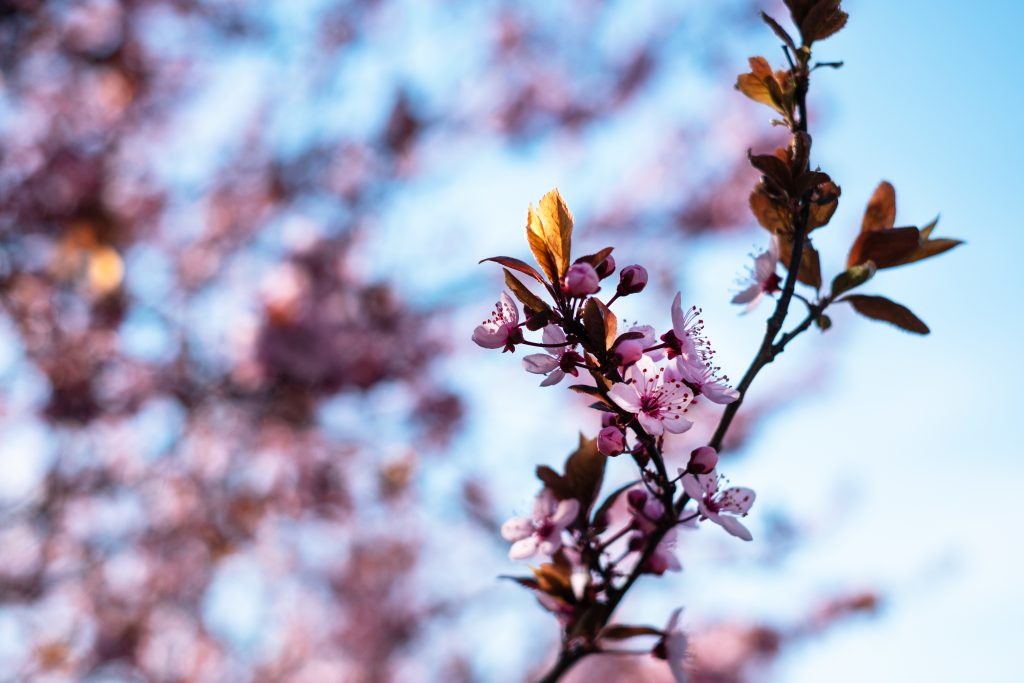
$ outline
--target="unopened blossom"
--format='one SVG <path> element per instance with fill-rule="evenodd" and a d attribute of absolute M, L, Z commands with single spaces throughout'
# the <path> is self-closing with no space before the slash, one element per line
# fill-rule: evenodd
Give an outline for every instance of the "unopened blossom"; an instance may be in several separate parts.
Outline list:
<path fill-rule="evenodd" d="M 652 652 L 653 655 L 666 661 L 670 669 L 675 683 L 686 683 L 688 679 L 684 665 L 687 657 L 688 641 L 687 635 L 679 626 L 679 618 L 683 609 L 679 608 L 674 610 L 667 624 L 662 637 L 655 646 Z"/>
<path fill-rule="evenodd" d="M 692 399 L 689 389 L 680 381 L 669 381 L 665 379 L 663 369 L 657 367 L 649 357 L 644 356 L 627 370 L 627 382 L 615 384 L 609 391 L 610 398 L 622 409 L 636 415 L 641 426 L 651 435 L 660 436 L 666 431 L 677 433 L 684 432 L 692 426 L 692 422 L 683 416 Z"/>
<path fill-rule="evenodd" d="M 609 426 L 604 428 L 599 432 L 597 440 L 597 447 L 600 452 L 607 456 L 616 456 L 622 453 L 625 449 L 625 435 L 621 428 L 616 426 Z"/>
<path fill-rule="evenodd" d="M 547 325 L 542 334 L 544 344 L 558 345 L 562 346 L 550 346 L 545 348 L 546 353 L 529 354 L 523 358 L 523 366 L 526 371 L 536 374 L 542 374 L 546 375 L 540 386 L 550 386 L 559 383 L 567 373 L 578 377 L 577 365 L 582 361 L 582 357 L 566 344 L 566 337 L 561 328 L 556 325 Z"/>
<path fill-rule="evenodd" d="M 633 339 L 626 339 L 616 344 L 611 351 L 612 362 L 619 367 L 626 367 L 636 362 L 643 355 L 643 351 L 645 347 L 641 340 Z"/>
<path fill-rule="evenodd" d="M 642 487 L 636 487 L 627 492 L 627 498 L 630 513 L 633 518 L 633 525 L 644 534 L 648 534 L 655 529 L 659 520 L 664 516 L 665 510 L 664 504 L 656 497 L 652 496 Z"/>
<path fill-rule="evenodd" d="M 579 501 L 572 499 L 559 501 L 549 489 L 545 488 L 537 496 L 532 517 L 515 517 L 502 524 L 501 533 L 504 538 L 512 543 L 509 553 L 510 559 L 519 560 L 531 557 L 538 553 L 549 556 L 557 552 L 563 546 L 562 534 L 576 518 L 579 511 Z"/>
<path fill-rule="evenodd" d="M 609 254 L 606 258 L 601 261 L 595 268 L 599 278 L 603 279 L 615 272 L 616 264 L 614 257 Z"/>
<path fill-rule="evenodd" d="M 618 296 L 626 296 L 632 294 L 638 293 L 646 287 L 648 280 L 648 273 L 645 268 L 639 265 L 631 265 L 624 268 L 620 271 L 620 280 L 616 292 Z"/>
<path fill-rule="evenodd" d="M 565 276 L 565 289 L 567 293 L 574 297 L 582 297 L 596 293 L 600 289 L 598 272 L 588 263 L 582 262 L 571 265 L 568 269 Z"/>
<path fill-rule="evenodd" d="M 727 378 L 718 375 L 720 368 L 714 365 L 701 353 L 692 354 L 684 351 L 670 362 L 666 370 L 666 380 L 681 380 L 693 388 L 696 394 L 702 395 L 712 402 L 723 405 L 736 401 L 739 397 L 739 392 L 727 385 Z"/>
<path fill-rule="evenodd" d="M 775 270 L 779 255 L 778 239 L 773 236 L 770 242 L 769 249 L 754 257 L 754 266 L 750 269 L 745 288 L 734 296 L 730 303 L 739 304 L 746 304 L 745 311 L 749 312 L 757 306 L 764 295 L 778 292 L 781 279 Z"/>
<path fill-rule="evenodd" d="M 649 325 L 634 325 L 627 331 L 633 333 L 638 333 L 642 335 L 638 340 L 645 350 L 657 346 L 657 335 L 655 329 Z M 662 360 L 666 354 L 666 349 L 663 347 L 657 349 L 644 351 L 655 362 Z"/>
<path fill-rule="evenodd" d="M 475 328 L 472 338 L 475 343 L 482 347 L 492 349 L 501 348 L 505 351 L 514 351 L 514 345 L 522 341 L 522 332 L 518 329 L 519 319 L 519 313 L 516 304 L 507 293 L 503 292 L 490 317 Z"/>
<path fill-rule="evenodd" d="M 747 541 L 752 540 L 752 536 L 747 528 L 737 518 L 746 515 L 754 502 L 756 493 L 748 487 L 731 487 L 724 489 L 719 489 L 719 476 L 716 470 L 703 474 L 692 474 L 680 469 L 682 476 L 681 482 L 686 493 L 697 502 L 699 515 L 721 526 L 732 535 Z"/>
<path fill-rule="evenodd" d="M 692 451 L 686 470 L 689 474 L 707 474 L 716 469 L 718 458 L 717 451 L 712 446 L 701 446 Z"/>

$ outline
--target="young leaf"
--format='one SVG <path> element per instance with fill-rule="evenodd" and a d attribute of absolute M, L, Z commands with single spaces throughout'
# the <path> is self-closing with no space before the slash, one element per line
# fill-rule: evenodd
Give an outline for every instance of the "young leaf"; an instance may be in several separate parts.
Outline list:
<path fill-rule="evenodd" d="M 847 263 L 848 268 L 872 260 L 879 269 L 890 268 L 905 263 L 909 257 L 918 250 L 920 243 L 920 233 L 916 227 L 901 227 L 862 232 L 854 242 L 849 253 Z"/>
<path fill-rule="evenodd" d="M 615 337 L 617 330 L 617 320 L 615 316 L 607 306 L 595 297 L 590 297 L 584 306 L 583 315 L 584 326 L 590 339 L 599 346 L 602 351 L 608 350 Z"/>
<path fill-rule="evenodd" d="M 896 214 L 895 193 L 894 187 L 888 181 L 882 181 L 876 188 L 867 206 L 862 222 L 861 232 L 867 232 L 883 230 L 894 228 Z"/>
<path fill-rule="evenodd" d="M 567 458 L 565 469 L 565 479 L 573 493 L 573 497 L 580 502 L 580 513 L 578 521 L 585 525 L 589 519 L 590 511 L 602 485 L 605 469 L 606 457 L 598 451 L 596 439 L 588 439 L 581 434 L 578 449 Z"/>
<path fill-rule="evenodd" d="M 532 292 L 507 269 L 503 269 L 505 276 L 505 280 L 506 284 L 519 301 L 530 308 L 533 312 L 540 312 L 549 309 L 549 305 Z"/>
<path fill-rule="evenodd" d="M 564 276 L 570 265 L 571 241 L 573 226 L 573 218 L 558 190 L 554 188 L 539 201 L 538 212 L 543 228 L 543 236 L 558 272 L 559 279 Z"/>
<path fill-rule="evenodd" d="M 563 500 L 573 498 L 573 491 L 566 479 L 560 475 L 550 467 L 545 465 L 539 465 L 536 469 L 536 475 L 540 480 L 559 500 Z"/>
<path fill-rule="evenodd" d="M 527 237 L 529 246 L 536 260 L 552 285 L 557 288 L 560 282 L 560 276 L 558 264 L 549 247 L 546 237 L 546 228 L 539 213 L 531 205 L 528 210 L 527 225 Z"/>
<path fill-rule="evenodd" d="M 789 232 L 792 228 L 792 223 L 790 213 L 787 207 L 771 198 L 763 183 L 758 183 L 751 195 L 749 201 L 751 210 L 760 225 L 774 234 Z"/>
<path fill-rule="evenodd" d="M 774 18 L 762 11 L 761 16 L 762 19 L 772 30 L 791 50 L 796 51 L 797 47 L 792 38 Z"/>
<path fill-rule="evenodd" d="M 641 626 L 618 624 L 613 624 L 607 626 L 601 630 L 599 637 L 608 640 L 622 640 L 639 636 L 650 636 L 648 635 L 661 636 L 665 634 L 662 630 L 648 626 Z"/>
<path fill-rule="evenodd" d="M 906 307 L 881 296 L 859 295 L 849 295 L 839 300 L 849 302 L 858 313 L 869 318 L 889 323 L 909 332 L 925 335 L 930 333 L 928 326 Z"/>
<path fill-rule="evenodd" d="M 876 271 L 875 264 L 871 261 L 867 261 L 866 263 L 854 266 L 841 273 L 834 278 L 831 287 L 831 296 L 834 298 L 865 283 L 873 277 Z"/>
<path fill-rule="evenodd" d="M 841 0 L 819 0 L 807 13 L 803 21 L 799 24 L 802 37 L 805 45 L 810 46 L 813 42 L 824 39 L 836 33 L 844 27 L 849 16 L 839 8 Z"/>
<path fill-rule="evenodd" d="M 797 277 L 798 281 L 811 286 L 819 290 L 822 283 L 820 267 L 820 257 L 815 248 L 805 239 Z M 789 237 L 782 237 L 779 241 L 780 250 L 779 255 L 779 262 L 788 269 L 792 256 L 793 243 Z"/>
<path fill-rule="evenodd" d="M 538 271 L 528 264 L 516 258 L 503 256 L 498 256 L 482 259 L 479 263 L 487 261 L 493 261 L 529 276 L 544 284 L 544 279 Z"/>
<path fill-rule="evenodd" d="M 830 180 L 816 187 L 811 198 L 808 216 L 808 232 L 825 225 L 830 221 L 838 206 L 838 202 L 842 189 Z"/>

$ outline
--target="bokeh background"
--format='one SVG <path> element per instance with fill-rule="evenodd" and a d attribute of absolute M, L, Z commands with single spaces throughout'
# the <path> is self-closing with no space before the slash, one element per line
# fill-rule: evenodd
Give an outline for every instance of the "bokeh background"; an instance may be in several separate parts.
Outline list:
<path fill-rule="evenodd" d="M 10 0 L 0 8 L 0 681 L 523 681 L 553 656 L 558 630 L 527 593 L 496 576 L 515 572 L 496 526 L 531 505 L 536 463 L 557 464 L 597 419 L 564 389 L 538 389 L 513 356 L 484 352 L 468 340 L 501 288 L 500 270 L 476 262 L 494 254 L 527 255 L 522 229 L 527 204 L 557 185 L 575 214 L 579 249 L 615 245 L 618 264 L 642 263 L 654 276 L 646 295 L 623 301 L 620 315 L 665 327 L 674 290 L 700 305 L 726 372 L 739 377 L 758 343 L 768 306 L 742 318 L 728 302 L 750 253 L 766 243 L 745 206 L 755 176 L 745 163 L 746 149 L 768 150 L 779 140 L 766 112 L 731 89 L 749 54 L 783 58 L 756 10 L 784 11 L 751 1 L 559 2 L 90 0 L 82 2 Z M 923 339 L 839 312 L 832 330 L 803 337 L 758 379 L 721 469 L 758 492 L 749 545 L 707 528 L 680 546 L 684 573 L 642 583 L 623 607 L 623 620 L 661 624 L 676 605 L 685 605 L 697 681 L 1018 680 L 1022 480 L 1020 399 L 1024 232 L 1016 205 L 1024 140 L 1019 124 L 1024 6 L 1015 2 L 848 2 L 849 26 L 815 52 L 845 67 L 815 72 L 810 99 L 815 159 L 843 188 L 839 212 L 815 240 L 828 278 L 837 272 L 872 189 L 884 177 L 897 187 L 898 224 L 925 224 L 941 211 L 938 234 L 966 239 L 969 245 L 915 267 L 882 272 L 867 289 L 909 305 L 934 331 Z M 642 656 L 579 669 L 576 680 L 667 680 L 663 664 Z"/>

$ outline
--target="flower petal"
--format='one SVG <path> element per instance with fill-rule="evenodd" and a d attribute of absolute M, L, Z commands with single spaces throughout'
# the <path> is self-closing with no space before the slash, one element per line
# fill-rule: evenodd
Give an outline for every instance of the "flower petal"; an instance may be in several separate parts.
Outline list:
<path fill-rule="evenodd" d="M 727 515 L 716 515 L 712 519 L 729 533 L 734 536 L 746 541 L 751 541 L 753 537 L 747 528 L 735 517 Z"/>
<path fill-rule="evenodd" d="M 558 384 L 565 376 L 565 373 L 560 369 L 554 369 L 540 384 L 541 388 Z"/>
<path fill-rule="evenodd" d="M 563 529 L 570 525 L 574 521 L 578 515 L 580 507 L 579 501 L 572 499 L 567 499 L 559 502 L 557 507 L 551 518 L 551 522 L 558 528 Z"/>
<path fill-rule="evenodd" d="M 677 337 L 681 340 L 686 336 L 685 331 L 685 318 L 681 306 L 681 292 L 677 292 L 671 307 L 671 314 L 673 325 L 673 330 Z"/>
<path fill-rule="evenodd" d="M 672 433 L 677 434 L 688 431 L 693 426 L 693 422 L 688 419 L 683 417 L 679 412 L 670 412 L 664 415 L 662 423 L 665 429 Z"/>
<path fill-rule="evenodd" d="M 726 405 L 739 399 L 739 392 L 719 381 L 704 384 L 701 388 L 701 393 L 710 401 L 720 405 Z"/>
<path fill-rule="evenodd" d="M 661 419 L 650 416 L 647 412 L 638 412 L 637 418 L 643 428 L 652 436 L 661 436 L 664 432 L 665 427 Z"/>
<path fill-rule="evenodd" d="M 491 349 L 499 348 L 504 346 L 506 336 L 501 327 L 493 324 L 483 324 L 476 327 L 472 336 L 472 340 L 481 347 Z"/>
<path fill-rule="evenodd" d="M 746 514 L 752 506 L 756 498 L 756 494 L 754 490 L 750 488 L 737 486 L 728 488 L 720 494 L 719 505 L 721 510 L 726 511 L 734 512 L 738 514 Z"/>
<path fill-rule="evenodd" d="M 542 333 L 542 341 L 547 344 L 562 344 L 566 343 L 566 336 L 560 327 L 554 324 L 550 324 L 545 326 Z M 561 351 L 554 348 L 553 353 L 560 355 Z"/>
<path fill-rule="evenodd" d="M 536 554 L 539 539 L 534 535 L 530 535 L 529 537 L 516 541 L 511 547 L 508 554 L 509 558 L 513 560 L 520 560 L 529 558 Z"/>
<path fill-rule="evenodd" d="M 538 374 L 547 374 L 558 367 L 558 361 L 547 354 L 542 354 L 538 353 L 525 356 L 522 360 L 522 365 L 527 372 Z"/>
<path fill-rule="evenodd" d="M 631 413 L 637 413 L 640 409 L 640 397 L 635 386 L 622 383 L 616 383 L 609 391 L 609 397 L 621 408 Z"/>
<path fill-rule="evenodd" d="M 522 517 L 515 517 L 506 521 L 501 528 L 501 534 L 504 539 L 511 542 L 518 541 L 529 536 L 533 533 L 533 525 L 532 520 Z"/>
<path fill-rule="evenodd" d="M 748 304 L 757 298 L 762 292 L 761 285 L 758 283 L 753 283 L 745 289 L 738 293 L 731 299 L 731 303 L 736 304 Z"/>

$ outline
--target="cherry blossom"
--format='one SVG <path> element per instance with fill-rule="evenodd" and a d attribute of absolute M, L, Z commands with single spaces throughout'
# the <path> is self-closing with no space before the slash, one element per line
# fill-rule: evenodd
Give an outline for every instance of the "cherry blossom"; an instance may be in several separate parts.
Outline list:
<path fill-rule="evenodd" d="M 684 665 L 687 657 L 688 639 L 686 633 L 677 625 L 683 608 L 677 608 L 671 615 L 665 629 L 663 637 L 659 641 L 652 652 L 655 656 L 665 660 L 669 667 L 675 683 L 686 683 L 688 679 Z"/>
<path fill-rule="evenodd" d="M 646 269 L 639 265 L 632 265 L 624 267 L 620 272 L 620 281 L 617 288 L 617 296 L 625 296 L 641 292 L 646 287 L 648 280 L 648 273 Z"/>
<path fill-rule="evenodd" d="M 665 342 L 668 348 L 668 354 L 670 358 L 680 355 L 686 355 L 693 358 L 712 354 L 710 346 L 703 336 L 704 323 L 700 316 L 703 310 L 693 305 L 684 312 L 681 303 L 681 293 L 677 292 L 671 307 L 671 314 L 673 325 L 673 329 L 661 337 Z"/>
<path fill-rule="evenodd" d="M 739 392 L 727 385 L 727 378 L 717 376 L 720 368 L 714 365 L 702 355 L 694 355 L 684 352 L 673 360 L 669 365 L 666 371 L 666 380 L 670 381 L 681 380 L 693 388 L 697 394 L 705 396 L 709 401 L 723 405 L 736 401 L 739 397 Z"/>
<path fill-rule="evenodd" d="M 683 433 L 694 424 L 683 416 L 692 398 L 689 390 L 681 380 L 667 381 L 664 376 L 664 370 L 656 366 L 653 360 L 645 355 L 627 370 L 628 383 L 617 383 L 609 391 L 609 396 L 620 408 L 636 415 L 641 426 L 651 435 L 660 436 L 667 430 L 673 433 Z"/>
<path fill-rule="evenodd" d="M 622 453 L 625 449 L 625 435 L 621 428 L 614 426 L 604 427 L 598 434 L 597 445 L 599 451 L 603 454 L 609 456 L 616 456 Z"/>
<path fill-rule="evenodd" d="M 562 546 L 562 533 L 575 519 L 579 511 L 579 501 L 572 499 L 559 501 L 549 489 L 545 488 L 537 496 L 532 518 L 524 517 L 511 518 L 502 525 L 501 531 L 502 537 L 513 543 L 509 552 L 510 559 L 519 560 L 531 557 L 538 553 L 550 556 L 557 552 Z"/>
<path fill-rule="evenodd" d="M 507 293 L 502 292 L 500 299 L 496 304 L 494 310 L 489 318 L 475 328 L 471 339 L 481 347 L 490 349 L 503 348 L 503 351 L 514 351 L 514 345 L 522 340 L 522 332 L 518 329 L 519 321 L 519 313 L 516 304 Z"/>
<path fill-rule="evenodd" d="M 748 487 L 730 487 L 723 490 L 719 488 L 719 476 L 716 469 L 706 474 L 695 475 L 688 473 L 684 474 L 685 470 L 679 469 L 682 476 L 681 482 L 686 493 L 697 502 L 699 515 L 721 526 L 732 535 L 747 541 L 752 540 L 752 536 L 747 528 L 737 518 L 746 515 L 754 502 L 756 493 Z"/>
<path fill-rule="evenodd" d="M 655 549 L 645 562 L 644 567 L 644 572 L 656 575 L 661 575 L 668 571 L 682 571 L 682 566 L 675 552 L 678 534 L 677 529 L 672 528 L 662 538 Z"/>
<path fill-rule="evenodd" d="M 779 291 L 781 280 L 776 271 L 776 266 L 779 256 L 778 240 L 773 236 L 770 242 L 769 249 L 755 256 L 753 268 L 748 268 L 749 273 L 745 282 L 749 285 L 734 296 L 730 303 L 739 304 L 746 304 L 745 312 L 750 312 L 757 306 L 765 294 L 771 294 Z"/>
<path fill-rule="evenodd" d="M 562 347 L 549 347 L 545 348 L 546 353 L 531 354 L 523 357 L 523 367 L 527 372 L 547 375 L 539 386 L 551 386 L 559 383 L 567 373 L 578 377 L 577 363 L 582 362 L 582 357 L 569 346 Z M 561 328 L 556 325 L 548 325 L 543 330 L 542 337 L 544 344 L 566 344 L 566 337 Z"/>

